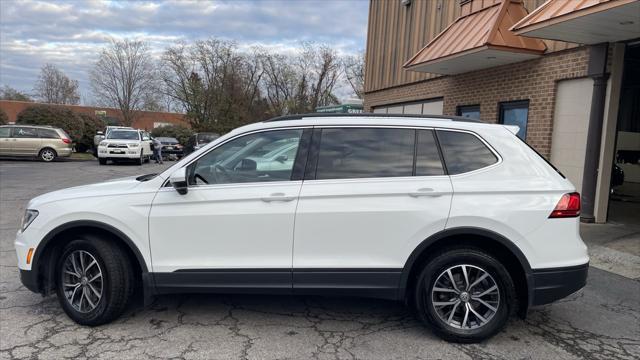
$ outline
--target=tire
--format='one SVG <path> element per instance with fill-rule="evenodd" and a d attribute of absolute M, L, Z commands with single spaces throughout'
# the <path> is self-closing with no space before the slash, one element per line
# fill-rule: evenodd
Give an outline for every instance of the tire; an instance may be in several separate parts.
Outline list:
<path fill-rule="evenodd" d="M 108 160 L 109 159 L 103 158 L 98 158 L 99 164 L 102 165 L 106 165 Z"/>
<path fill-rule="evenodd" d="M 447 341 L 466 343 L 480 342 L 491 337 L 503 329 L 509 317 L 517 307 L 515 287 L 507 269 L 494 257 L 476 248 L 464 247 L 447 250 L 437 254 L 429 260 L 418 277 L 414 294 L 415 311 L 419 318 L 426 324 L 430 325 L 436 334 Z M 454 286 L 447 269 L 451 272 L 456 285 Z M 474 285 L 484 274 L 488 275 Z M 464 275 L 466 271 L 468 279 L 465 283 Z M 485 304 L 478 302 L 478 296 Z M 498 288 L 490 291 L 494 285 Z M 486 305 L 493 306 L 494 311 Z"/>
<path fill-rule="evenodd" d="M 141 150 L 139 159 L 136 160 L 136 164 L 138 165 L 142 165 L 144 161 L 144 154 L 143 150 Z"/>
<path fill-rule="evenodd" d="M 55 150 L 51 148 L 44 148 L 42 149 L 41 149 L 38 155 L 39 159 L 45 162 L 51 162 L 55 160 L 57 156 L 57 154 Z"/>
<path fill-rule="evenodd" d="M 123 250 L 116 244 L 106 239 L 91 235 L 82 235 L 65 246 L 56 266 L 56 290 L 59 302 L 67 315 L 78 324 L 92 326 L 108 323 L 120 316 L 126 308 L 133 293 L 135 280 L 131 264 Z"/>

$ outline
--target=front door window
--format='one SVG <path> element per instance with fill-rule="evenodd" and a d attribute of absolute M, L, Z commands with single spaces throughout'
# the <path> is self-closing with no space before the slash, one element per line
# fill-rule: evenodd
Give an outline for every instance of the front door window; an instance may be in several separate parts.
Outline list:
<path fill-rule="evenodd" d="M 295 158 L 302 133 L 301 129 L 294 130 L 283 130 L 260 132 L 240 137 L 218 146 L 189 166 L 188 171 L 190 185 L 220 184 L 257 182 L 286 181 L 291 179 Z"/>

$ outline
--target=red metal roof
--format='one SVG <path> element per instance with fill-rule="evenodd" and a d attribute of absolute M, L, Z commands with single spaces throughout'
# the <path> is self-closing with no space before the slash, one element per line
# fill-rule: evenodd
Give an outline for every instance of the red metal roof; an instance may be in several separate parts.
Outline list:
<path fill-rule="evenodd" d="M 520 0 L 475 0 L 465 5 L 469 8 L 463 8 L 462 15 L 446 29 L 437 36 L 409 60 L 405 63 L 404 67 L 409 68 L 448 57 L 454 57 L 462 55 L 475 49 L 491 48 L 504 51 L 532 53 L 540 55 L 547 49 L 541 40 L 517 36 L 508 29 L 527 14 L 526 10 Z"/>
<path fill-rule="evenodd" d="M 570 1 L 564 0 L 549 0 L 537 8 L 532 12 L 514 25 L 511 30 L 518 33 L 525 31 L 529 27 L 541 26 L 545 23 L 558 22 L 572 18 L 585 15 L 589 13 L 602 11 L 637 1 L 638 0 L 574 0 Z"/>

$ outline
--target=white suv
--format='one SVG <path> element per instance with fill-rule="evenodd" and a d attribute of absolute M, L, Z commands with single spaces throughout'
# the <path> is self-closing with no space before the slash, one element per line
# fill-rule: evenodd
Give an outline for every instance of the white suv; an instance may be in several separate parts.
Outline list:
<path fill-rule="evenodd" d="M 162 173 L 117 180 L 53 192 L 31 200 L 15 244 L 22 281 L 27 288 L 45 294 L 55 291 L 65 312 L 79 324 L 100 325 L 121 315 L 138 283 L 142 285 L 146 303 L 153 294 L 189 292 L 347 295 L 403 300 L 444 339 L 463 342 L 479 341 L 498 332 L 513 312 L 525 316 L 528 307 L 553 302 L 585 286 L 589 258 L 578 231 L 580 199 L 572 184 L 515 135 L 517 127 L 480 123 L 451 117 L 353 116 L 301 115 L 252 124 L 235 130 L 196 151 Z M 297 144 L 293 162 L 264 155 L 277 153 L 291 142 Z"/>
<path fill-rule="evenodd" d="M 97 152 L 100 165 L 106 165 L 108 160 L 116 161 L 121 160 L 133 160 L 140 164 L 144 162 L 148 162 L 152 154 L 151 145 L 151 140 L 149 134 L 144 131 L 127 128 L 116 128 L 108 131 L 104 140 L 100 141 Z"/>

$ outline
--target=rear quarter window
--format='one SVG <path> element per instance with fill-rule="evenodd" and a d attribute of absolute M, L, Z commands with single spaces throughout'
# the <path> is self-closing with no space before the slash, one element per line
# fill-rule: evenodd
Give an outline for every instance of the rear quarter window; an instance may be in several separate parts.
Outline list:
<path fill-rule="evenodd" d="M 437 130 L 437 136 L 440 144 L 447 169 L 450 175 L 454 175 L 468 172 L 480 169 L 489 166 L 498 162 L 496 155 L 476 136 L 470 133 L 453 131 Z"/>
<path fill-rule="evenodd" d="M 40 138 L 59 139 L 60 137 L 56 131 L 57 130 L 49 129 L 38 129 L 38 134 Z"/>

